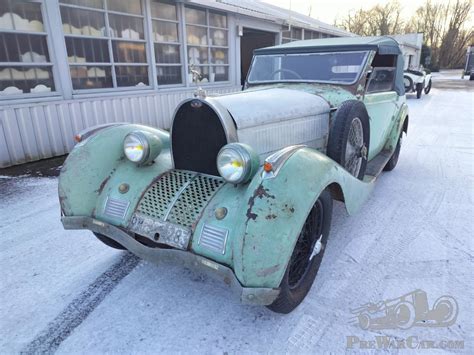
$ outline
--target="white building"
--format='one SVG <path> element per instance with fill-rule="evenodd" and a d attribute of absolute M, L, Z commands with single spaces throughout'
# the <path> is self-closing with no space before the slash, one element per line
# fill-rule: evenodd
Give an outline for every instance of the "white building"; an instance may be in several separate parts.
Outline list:
<path fill-rule="evenodd" d="M 413 69 L 418 70 L 420 66 L 422 48 L 423 40 L 423 33 L 409 33 L 411 34 L 394 35 L 392 36 L 399 44 L 404 57 L 405 65 L 405 69 Z"/>
<path fill-rule="evenodd" d="M 172 113 L 178 102 L 192 95 L 195 85 L 188 74 L 191 65 L 203 75 L 201 85 L 211 93 L 222 93 L 240 90 L 249 65 L 253 49 L 299 39 L 345 36 L 349 33 L 306 16 L 256 1 L 221 0 L 211 1 L 197 0 L 175 1 L 147 0 L 0 0 L 0 167 L 66 154 L 73 148 L 73 135 L 85 127 L 108 122 L 135 122 L 169 129 Z"/>

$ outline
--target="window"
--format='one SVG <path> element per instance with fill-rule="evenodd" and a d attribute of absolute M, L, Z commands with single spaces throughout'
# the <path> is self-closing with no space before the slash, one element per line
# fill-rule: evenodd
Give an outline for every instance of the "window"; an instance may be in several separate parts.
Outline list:
<path fill-rule="evenodd" d="M 263 55 L 255 55 L 248 79 L 249 84 L 267 82 L 324 82 L 349 85 L 355 83 L 360 76 L 363 67 L 366 61 L 367 55 L 367 51 L 359 51 L 355 52 L 332 52 L 310 53 L 287 53 Z"/>
<path fill-rule="evenodd" d="M 301 28 L 293 27 L 290 26 L 288 30 L 282 31 L 282 44 L 302 39 L 302 30 Z"/>
<path fill-rule="evenodd" d="M 38 2 L 14 0 L 1 0 L 0 13 L 0 96 L 24 94 L 40 94 L 55 91 L 52 69 L 52 65 L 48 49 L 47 35 L 42 13 L 42 4 Z"/>
<path fill-rule="evenodd" d="M 396 68 L 394 67 L 378 67 L 373 69 L 372 73 L 370 75 L 369 82 L 367 88 L 367 93 L 385 92 L 392 91 L 394 87 Z"/>
<path fill-rule="evenodd" d="M 152 33 L 152 38 L 154 45 L 155 58 L 157 66 L 157 77 L 158 85 L 179 84 L 183 83 L 182 74 L 181 48 L 179 36 L 179 29 L 178 14 L 176 4 L 169 2 L 155 1 L 151 1 Z"/>
<path fill-rule="evenodd" d="M 228 81 L 229 77 L 228 43 L 227 15 L 207 10 L 185 7 L 186 39 L 187 47 L 188 65 L 191 70 L 193 68 L 201 74 L 201 83 Z"/>
<path fill-rule="evenodd" d="M 149 79 L 144 26 L 144 12 L 140 1 L 105 0 L 60 0 L 61 8 L 60 8 L 73 90 L 110 88 L 119 87 L 136 87 L 149 86 Z"/>
<path fill-rule="evenodd" d="M 305 40 L 312 39 L 317 39 L 322 38 L 322 34 L 320 32 L 308 30 L 305 29 L 304 32 L 304 38 Z"/>

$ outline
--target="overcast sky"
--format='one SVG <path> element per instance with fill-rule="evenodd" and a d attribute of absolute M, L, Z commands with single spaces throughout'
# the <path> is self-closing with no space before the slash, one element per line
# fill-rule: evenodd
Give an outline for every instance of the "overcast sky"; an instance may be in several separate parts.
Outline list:
<path fill-rule="evenodd" d="M 334 23 L 335 18 L 344 18 L 348 11 L 355 9 L 365 8 L 369 8 L 377 4 L 383 5 L 389 3 L 389 0 L 261 0 L 289 10 L 291 2 L 291 10 L 307 15 L 308 15 L 310 6 L 312 6 L 311 16 L 315 18 L 330 24 Z M 403 13 L 408 19 L 415 12 L 417 8 L 425 2 L 424 0 L 398 0 L 403 8 Z"/>

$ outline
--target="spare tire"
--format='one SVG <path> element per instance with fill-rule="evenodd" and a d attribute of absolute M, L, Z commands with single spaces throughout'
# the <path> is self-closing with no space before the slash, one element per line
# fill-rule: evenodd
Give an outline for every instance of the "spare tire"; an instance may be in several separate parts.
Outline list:
<path fill-rule="evenodd" d="M 360 180 L 364 177 L 367 164 L 370 135 L 370 128 L 369 117 L 365 106 L 361 101 L 355 100 L 350 100 L 344 102 L 338 109 L 332 119 L 329 136 L 327 150 L 327 155 L 342 166 L 351 174 Z"/>

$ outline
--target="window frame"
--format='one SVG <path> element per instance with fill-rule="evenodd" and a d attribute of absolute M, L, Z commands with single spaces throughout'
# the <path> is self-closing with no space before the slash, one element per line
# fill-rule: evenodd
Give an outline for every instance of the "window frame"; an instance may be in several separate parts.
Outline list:
<path fill-rule="evenodd" d="M 44 36 L 46 42 L 46 46 L 48 51 L 49 61 L 44 63 L 33 63 L 11 62 L 0 62 L 0 66 L 11 67 L 15 67 L 28 66 L 32 68 L 41 67 L 50 67 L 55 90 L 52 90 L 48 92 L 12 94 L 7 95 L 3 94 L 0 94 L 0 102 L 19 100 L 52 99 L 63 96 L 63 92 L 59 75 L 54 47 L 53 48 L 52 33 L 48 15 L 45 6 L 46 0 L 29 0 L 28 3 L 35 3 L 40 5 L 40 10 L 42 18 L 43 31 L 39 32 L 9 29 L 0 29 L 0 33 L 18 34 L 35 35 Z"/>
<path fill-rule="evenodd" d="M 282 44 L 289 43 L 294 41 L 303 40 L 304 38 L 304 34 L 305 28 L 301 27 L 289 25 L 288 24 L 287 29 L 282 28 L 281 33 L 281 39 L 280 44 Z M 293 30 L 300 30 L 301 32 L 301 36 L 300 38 L 294 37 L 293 36 Z M 290 32 L 290 37 L 285 36 L 285 32 Z"/>
<path fill-rule="evenodd" d="M 227 12 L 191 5 L 182 4 L 182 17 L 183 39 L 184 43 L 183 47 L 184 51 L 185 69 L 186 67 L 185 74 L 186 87 L 192 87 L 196 86 L 192 80 L 189 80 L 190 71 L 188 57 L 188 46 L 193 47 L 206 47 L 207 49 L 208 59 L 209 63 L 195 66 L 198 67 L 209 67 L 210 69 L 213 67 L 227 67 L 227 81 L 202 82 L 198 83 L 198 86 L 218 86 L 232 83 L 231 76 L 232 75 L 231 70 L 232 67 L 231 62 L 231 56 L 230 19 Z M 187 28 L 186 30 L 187 25 L 202 28 L 206 28 L 206 33 L 208 44 L 206 45 L 189 45 L 187 42 Z M 185 17 L 185 12 L 186 8 L 195 9 L 201 11 L 205 11 L 206 15 L 206 25 L 190 23 L 187 23 Z M 227 46 L 217 46 L 209 44 L 211 29 L 216 29 L 225 30 L 227 34 Z M 227 64 L 211 64 L 211 50 L 214 48 L 219 48 L 227 50 L 227 54 L 228 60 Z M 220 14 L 226 16 L 227 27 L 221 27 L 211 26 L 209 20 L 209 12 Z"/>
<path fill-rule="evenodd" d="M 352 50 L 348 51 L 331 51 L 317 52 L 319 51 L 304 53 L 290 53 L 283 52 L 281 53 L 263 54 L 254 55 L 250 66 L 246 81 L 250 85 L 270 84 L 285 83 L 315 83 L 337 85 L 346 86 L 350 86 L 356 84 L 360 79 L 364 72 L 364 68 L 366 67 L 370 52 L 367 50 Z M 314 80 L 302 79 L 304 80 L 293 80 L 289 79 L 283 80 L 273 80 L 251 81 L 249 80 L 251 71 L 253 70 L 257 57 L 279 57 L 295 55 L 304 56 L 322 54 L 329 54 L 331 53 L 364 53 L 364 57 L 361 62 L 360 66 L 360 70 L 355 78 L 352 82 L 338 81 Z"/>
<path fill-rule="evenodd" d="M 142 7 L 142 14 L 124 13 L 107 9 L 107 3 L 103 2 L 103 8 L 96 8 L 73 4 L 62 3 L 58 0 L 27 0 L 31 2 L 40 4 L 43 27 L 43 31 L 33 33 L 42 35 L 46 37 L 49 62 L 45 65 L 51 68 L 55 90 L 50 92 L 0 95 L 0 104 L 8 102 L 15 103 L 44 102 L 58 100 L 69 100 L 93 98 L 128 94 L 132 95 L 149 94 L 155 92 L 177 92 L 183 89 L 189 90 L 198 86 L 189 78 L 188 50 L 185 14 L 185 6 L 206 12 L 207 25 L 200 25 L 206 28 L 206 34 L 209 42 L 212 29 L 220 29 L 226 31 L 227 41 L 227 46 L 208 45 L 208 56 L 213 48 L 224 48 L 227 52 L 227 64 L 212 64 L 209 56 L 209 63 L 204 65 L 210 68 L 227 67 L 227 80 L 202 83 L 197 84 L 207 88 L 218 87 L 226 87 L 230 85 L 237 85 L 235 69 L 238 62 L 234 57 L 238 41 L 232 39 L 236 34 L 233 28 L 235 20 L 228 11 L 211 8 L 198 4 L 186 4 L 179 1 L 175 3 L 177 14 L 178 36 L 180 49 L 182 82 L 178 84 L 159 84 L 157 77 L 157 67 L 160 65 L 155 58 L 152 20 L 161 19 L 152 17 L 151 6 L 153 0 L 140 0 Z M 104 15 L 104 24 L 107 28 L 107 36 L 92 36 L 64 33 L 61 12 L 62 7 L 98 12 Z M 107 40 L 107 48 L 110 61 L 102 63 L 69 63 L 66 42 L 66 37 L 77 38 Z M 84 89 L 74 89 L 71 73 L 71 66 L 88 66 L 92 64 L 109 67 L 113 78 L 112 87 Z M 125 39 L 111 36 L 108 20 L 110 14 L 115 14 L 141 18 L 143 22 L 144 38 L 140 40 Z M 145 44 L 147 64 L 127 63 L 120 63 L 114 60 L 111 44 L 114 40 L 122 41 L 140 42 Z M 115 69 L 116 65 L 131 66 L 146 66 L 148 71 L 148 86 L 132 86 L 120 87 L 116 85 L 116 76 Z M 227 27 L 218 27 L 210 25 L 209 17 L 212 12 L 226 16 Z M 30 33 L 19 30 L 0 30 L 4 32 L 17 33 Z M 4 62 L 4 67 L 11 62 Z M 37 63 L 39 67 L 45 63 Z M 11 63 L 15 65 L 22 63 Z"/>
<path fill-rule="evenodd" d="M 72 34 L 64 33 L 62 26 L 64 25 L 62 18 L 60 19 L 63 41 L 66 48 L 66 38 L 106 40 L 109 57 L 109 62 L 97 63 L 93 62 L 77 63 L 69 63 L 67 49 L 65 59 L 68 69 L 68 73 L 66 73 L 71 84 L 71 88 L 73 97 L 78 96 L 82 97 L 89 94 L 98 94 L 110 92 L 142 92 L 148 90 L 153 90 L 155 83 L 152 76 L 151 69 L 152 60 L 150 47 L 149 28 L 147 24 L 147 20 L 150 16 L 148 15 L 146 3 L 150 1 L 139 0 L 142 7 L 142 15 L 109 10 L 107 1 L 102 0 L 104 7 L 100 8 L 88 7 L 79 5 L 63 3 L 58 0 L 59 13 L 63 7 L 102 13 L 104 16 L 104 25 L 106 29 L 107 36 L 97 36 Z M 71 74 L 71 67 L 79 67 L 83 66 L 107 67 L 111 68 L 112 87 L 101 88 L 81 89 L 75 89 L 73 86 L 73 80 Z M 110 30 L 110 25 L 109 14 L 123 16 L 127 16 L 142 19 L 144 35 L 144 39 L 127 39 L 113 36 Z M 121 41 L 137 43 L 143 43 L 145 46 L 145 51 L 146 63 L 126 63 L 116 61 L 114 57 L 113 44 L 114 41 Z M 148 75 L 148 85 L 134 86 L 117 86 L 117 75 L 115 71 L 115 66 L 134 66 L 147 67 Z"/>
<path fill-rule="evenodd" d="M 389 67 L 383 66 L 385 67 L 373 67 L 366 85 L 365 94 L 366 95 L 377 94 L 395 92 L 396 74 L 397 68 L 395 67 Z M 393 76 L 391 88 L 390 90 L 381 90 L 373 91 L 369 90 L 371 82 L 375 79 L 375 76 L 372 74 L 377 71 L 381 71 L 384 70 L 389 70 L 393 72 Z"/>
<path fill-rule="evenodd" d="M 150 38 L 150 42 L 152 47 L 151 49 L 153 60 L 152 66 L 153 72 L 154 86 L 157 90 L 164 89 L 178 88 L 187 86 L 187 73 L 186 69 L 187 63 L 185 56 L 186 52 L 186 39 L 184 35 L 183 22 L 184 24 L 184 8 L 178 3 L 174 3 L 177 13 L 177 21 L 170 20 L 153 17 L 151 12 L 151 3 L 155 0 L 149 0 L 145 2 L 150 6 L 150 8 L 148 8 L 149 32 L 152 36 L 153 32 L 153 21 L 160 21 L 172 23 L 176 23 L 178 31 L 178 43 L 170 42 L 155 42 L 153 38 Z M 158 66 L 177 66 L 179 65 L 167 63 L 169 64 L 158 63 L 155 54 L 155 50 L 154 46 L 156 44 L 173 44 L 179 46 L 181 74 L 182 79 L 181 83 L 171 84 L 159 84 L 157 74 Z M 167 3 L 167 1 L 158 0 L 157 2 Z"/>

